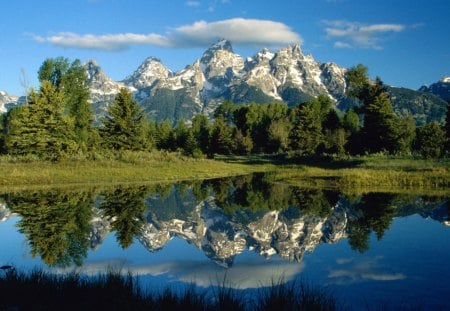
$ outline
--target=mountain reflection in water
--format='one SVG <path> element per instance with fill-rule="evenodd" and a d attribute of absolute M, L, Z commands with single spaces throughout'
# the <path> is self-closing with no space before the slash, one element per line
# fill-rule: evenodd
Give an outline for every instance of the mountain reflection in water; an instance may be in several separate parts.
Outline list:
<path fill-rule="evenodd" d="M 215 263 L 225 267 L 231 267 L 237 254 L 250 250 L 267 258 L 276 254 L 289 261 L 302 261 L 305 252 L 310 252 L 323 243 L 335 243 L 346 237 L 353 251 L 362 252 L 369 250 L 369 238 L 373 231 L 379 241 L 389 228 L 393 218 L 416 214 L 447 224 L 449 220 L 448 198 L 384 193 L 370 193 L 358 195 L 345 195 L 334 191 L 317 189 L 304 189 L 266 181 L 263 175 L 258 174 L 232 178 L 180 183 L 173 185 L 119 187 L 112 189 L 74 191 L 54 190 L 4 193 L 0 198 L 0 220 L 5 221 L 13 215 L 18 216 L 17 229 L 25 236 L 33 257 L 38 256 L 49 266 L 66 267 L 74 264 L 81 266 L 89 251 L 97 249 L 109 233 L 113 231 L 120 247 L 127 248 L 137 240 L 151 252 L 158 252 L 174 237 L 181 238 L 194 245 Z M 170 269 L 170 259 L 165 268 Z"/>

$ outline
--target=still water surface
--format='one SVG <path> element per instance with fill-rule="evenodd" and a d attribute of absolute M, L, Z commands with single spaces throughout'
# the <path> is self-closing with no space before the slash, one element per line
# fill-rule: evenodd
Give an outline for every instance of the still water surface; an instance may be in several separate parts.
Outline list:
<path fill-rule="evenodd" d="M 394 307 L 419 305 L 425 309 L 450 309 L 450 217 L 449 197 L 385 193 L 345 194 L 327 190 L 298 188 L 277 183 L 268 183 L 262 174 L 232 178 L 170 185 L 119 187 L 111 189 L 52 190 L 6 193 L 0 194 L 0 265 L 11 264 L 22 270 L 41 268 L 58 273 L 75 270 L 90 274 L 103 273 L 109 269 L 117 269 L 139 275 L 144 284 L 156 289 L 169 286 L 179 288 L 193 284 L 201 288 L 207 288 L 226 279 L 228 285 L 251 294 L 274 280 L 289 282 L 300 279 L 329 288 L 346 307 L 355 309 L 387 305 Z"/>

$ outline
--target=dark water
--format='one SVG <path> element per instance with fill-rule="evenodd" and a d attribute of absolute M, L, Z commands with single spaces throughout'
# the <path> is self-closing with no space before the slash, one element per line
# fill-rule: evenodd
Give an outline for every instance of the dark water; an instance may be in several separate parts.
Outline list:
<path fill-rule="evenodd" d="M 40 267 L 57 273 L 75 270 L 90 274 L 102 273 L 110 269 L 118 269 L 141 276 L 142 283 L 153 288 L 180 287 L 192 284 L 204 288 L 225 281 L 228 285 L 251 293 L 275 280 L 289 282 L 300 279 L 329 288 L 345 306 L 355 309 L 369 309 L 375 306 L 405 307 L 420 306 L 424 309 L 450 309 L 450 217 L 449 197 L 385 193 L 345 194 L 327 190 L 305 189 L 267 182 L 262 174 L 233 178 L 171 185 L 75 190 L 71 191 L 53 190 L 6 193 L 0 194 L 0 265 L 11 264 L 25 270 Z"/>

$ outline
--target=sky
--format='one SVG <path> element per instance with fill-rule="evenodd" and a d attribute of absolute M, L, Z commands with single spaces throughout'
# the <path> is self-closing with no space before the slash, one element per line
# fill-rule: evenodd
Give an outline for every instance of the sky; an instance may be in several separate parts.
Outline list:
<path fill-rule="evenodd" d="M 369 68 L 369 74 L 372 78 L 379 76 L 386 84 L 417 89 L 424 84 L 430 84 L 450 74 L 450 0 L 234 0 L 39 0 L 4 0 L 0 6 L 0 89 L 16 95 L 22 95 L 27 87 L 38 87 L 37 72 L 44 59 L 62 56 L 71 60 L 80 59 L 83 63 L 93 58 L 112 79 L 121 80 L 128 76 L 149 56 L 159 58 L 163 64 L 173 71 L 178 71 L 198 59 L 206 49 L 220 39 L 230 39 L 234 51 L 244 57 L 251 56 L 266 47 L 274 52 L 291 44 L 299 43 L 305 54 L 312 54 L 317 62 L 334 62 L 347 68 L 361 63 Z"/>

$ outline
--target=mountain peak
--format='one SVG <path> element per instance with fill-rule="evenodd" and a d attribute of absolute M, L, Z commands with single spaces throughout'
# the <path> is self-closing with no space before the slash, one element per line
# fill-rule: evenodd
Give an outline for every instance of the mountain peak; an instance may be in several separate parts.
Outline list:
<path fill-rule="evenodd" d="M 221 39 L 210 47 L 209 50 L 215 50 L 213 51 L 220 50 L 226 50 L 232 52 L 233 52 L 232 47 L 230 41 L 229 41 L 225 39 Z"/>
<path fill-rule="evenodd" d="M 132 86 L 136 88 L 143 88 L 151 85 L 157 80 L 161 78 L 167 78 L 173 73 L 165 67 L 158 58 L 152 57 L 147 57 L 144 61 L 133 73 L 133 74 L 125 78 L 122 82 L 127 85 Z"/>
<path fill-rule="evenodd" d="M 439 82 L 446 83 L 450 83 L 450 76 L 445 76 L 441 78 Z"/>

